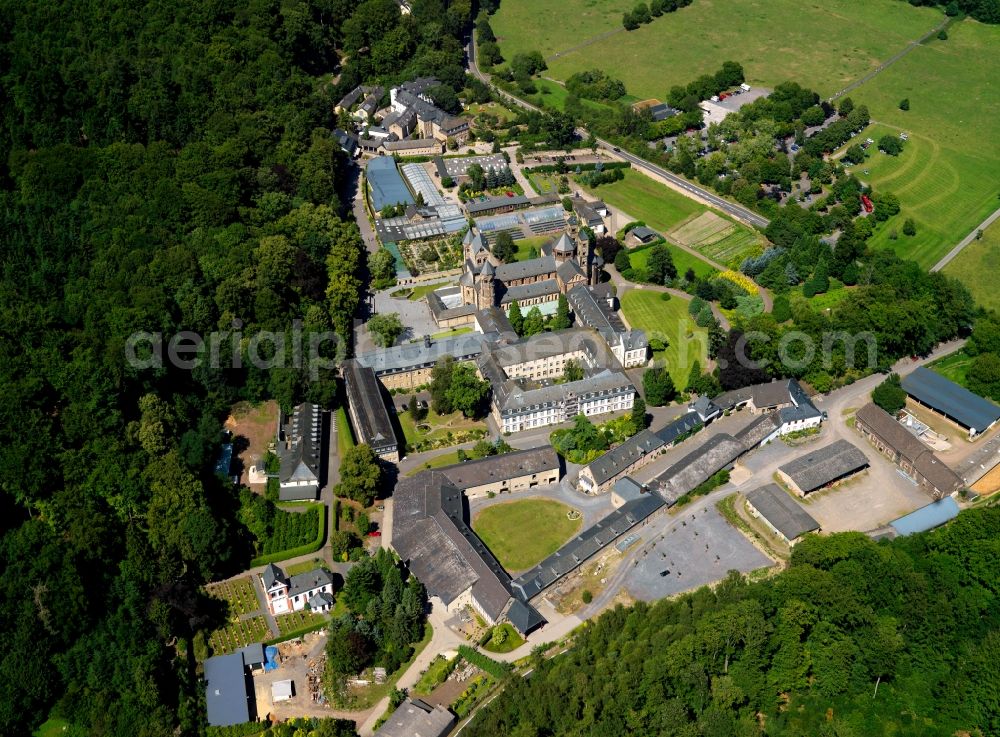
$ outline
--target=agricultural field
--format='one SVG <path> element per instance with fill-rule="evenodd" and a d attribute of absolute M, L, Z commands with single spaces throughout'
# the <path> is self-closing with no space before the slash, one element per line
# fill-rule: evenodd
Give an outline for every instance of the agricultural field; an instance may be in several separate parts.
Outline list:
<path fill-rule="evenodd" d="M 965 20 L 950 27 L 948 41 L 933 40 L 915 50 L 852 93 L 853 101 L 867 104 L 876 123 L 861 136 L 876 139 L 882 134 L 906 132 L 909 138 L 898 158 L 873 151 L 868 160 L 852 169 L 860 179 L 877 189 L 897 194 L 902 212 L 881 226 L 869 242 L 876 246 L 887 246 L 929 268 L 1000 205 L 1000 103 L 996 81 L 1000 76 L 1000 56 L 994 52 L 1000 45 L 1000 28 Z M 914 219 L 917 235 L 908 238 L 901 233 L 905 218 Z M 910 109 L 904 112 L 897 107 L 902 99 L 909 99 Z M 898 238 L 889 237 L 894 230 Z"/>
<path fill-rule="evenodd" d="M 554 552 L 579 531 L 583 518 L 569 519 L 570 507 L 557 501 L 546 499 L 533 498 L 491 505 L 477 513 L 472 520 L 472 527 L 507 571 L 514 572 L 529 569 Z"/>
<path fill-rule="evenodd" d="M 624 176 L 622 180 L 594 188 L 578 185 L 613 208 L 620 210 L 635 220 L 642 220 L 650 227 L 661 232 L 666 232 L 691 217 L 706 212 L 708 208 L 670 188 L 636 171 L 630 169 L 624 171 Z"/>
<path fill-rule="evenodd" d="M 695 250 L 706 257 L 731 268 L 738 268 L 746 257 L 758 255 L 763 251 L 764 239 L 759 234 L 711 212 L 706 212 L 674 229 L 667 234 L 673 240 Z"/>
<path fill-rule="evenodd" d="M 693 269 L 697 278 L 710 278 L 717 273 L 717 270 L 705 261 L 673 244 L 667 244 L 667 248 L 671 254 L 672 259 L 679 275 L 683 276 L 689 268 Z M 651 249 L 645 248 L 630 253 L 630 262 L 636 271 L 644 271 L 646 266 Z"/>
<path fill-rule="evenodd" d="M 649 337 L 662 337 L 667 343 L 665 350 L 654 353 L 654 360 L 664 361 L 676 386 L 686 386 L 694 360 L 699 361 L 704 371 L 707 364 L 707 330 L 697 327 L 688 312 L 689 300 L 676 296 L 664 301 L 660 292 L 640 289 L 630 289 L 621 296 L 621 311 L 630 327 L 644 329 Z"/>
<path fill-rule="evenodd" d="M 997 287 L 997 275 L 1000 275 L 1000 221 L 996 221 L 983 232 L 983 237 L 970 243 L 943 269 L 945 273 L 961 280 L 970 290 L 977 303 L 985 308 L 1000 310 L 1000 291 Z"/>
<path fill-rule="evenodd" d="M 624 82 L 629 93 L 640 98 L 663 98 L 671 85 L 684 85 L 703 73 L 714 73 L 722 61 L 730 59 L 742 63 L 750 84 L 769 87 L 790 79 L 812 87 L 825 97 L 832 95 L 938 25 L 945 18 L 939 10 L 913 7 L 898 0 L 830 0 L 824 3 L 804 4 L 789 0 L 698 0 L 689 6 L 655 19 L 635 31 L 625 32 L 621 25 L 622 12 L 635 4 L 627 1 L 568 0 L 545 8 L 529 0 L 504 0 L 491 23 L 506 59 L 521 51 L 540 50 L 548 64 L 547 76 L 564 81 L 573 73 L 597 67 Z"/>

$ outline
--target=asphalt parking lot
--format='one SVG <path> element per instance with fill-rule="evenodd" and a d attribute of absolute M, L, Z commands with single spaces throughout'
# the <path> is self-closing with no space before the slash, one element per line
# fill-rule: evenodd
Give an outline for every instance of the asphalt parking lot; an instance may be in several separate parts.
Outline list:
<path fill-rule="evenodd" d="M 639 528 L 643 546 L 632 571 L 628 575 L 625 586 L 633 598 L 652 601 L 718 581 L 730 570 L 736 569 L 744 573 L 771 565 L 772 561 L 759 551 L 737 530 L 729 525 L 713 505 L 694 513 L 684 512 L 675 517 L 665 518 L 668 526 L 657 524 L 658 531 L 652 537 L 648 528 Z"/>

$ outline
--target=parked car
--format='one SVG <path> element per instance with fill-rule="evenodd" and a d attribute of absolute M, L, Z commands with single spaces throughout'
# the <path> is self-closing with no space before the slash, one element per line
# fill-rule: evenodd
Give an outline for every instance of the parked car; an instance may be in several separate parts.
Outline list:
<path fill-rule="evenodd" d="M 376 531 L 372 531 L 367 534 L 368 537 L 372 537 L 374 538 L 381 537 L 382 533 L 378 530 L 374 530 Z"/>

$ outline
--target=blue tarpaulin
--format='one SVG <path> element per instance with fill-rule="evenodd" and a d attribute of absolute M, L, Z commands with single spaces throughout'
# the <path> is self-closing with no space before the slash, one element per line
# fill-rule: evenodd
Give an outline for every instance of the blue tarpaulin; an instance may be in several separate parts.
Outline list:
<path fill-rule="evenodd" d="M 278 659 L 278 648 L 274 646 L 267 646 L 265 649 L 265 655 L 266 657 L 264 667 L 265 672 L 271 672 L 279 667 Z"/>

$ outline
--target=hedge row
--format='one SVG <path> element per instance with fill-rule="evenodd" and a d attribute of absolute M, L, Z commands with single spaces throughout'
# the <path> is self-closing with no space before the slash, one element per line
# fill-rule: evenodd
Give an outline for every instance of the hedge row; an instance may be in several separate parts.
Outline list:
<path fill-rule="evenodd" d="M 317 527 L 316 537 L 308 543 L 297 547 L 257 557 L 251 561 L 251 567 L 255 567 L 286 560 L 315 552 L 322 547 L 326 534 L 326 524 L 327 518 L 325 505 L 318 505 L 320 517 Z"/>
<path fill-rule="evenodd" d="M 597 163 L 575 164 L 570 162 L 564 164 L 567 173 L 574 173 L 578 169 L 581 171 L 592 171 L 596 169 Z M 551 173 L 555 172 L 560 168 L 555 165 L 540 165 L 538 166 L 525 169 L 527 173 Z M 603 163 L 602 170 L 617 169 L 626 169 L 632 167 L 629 162 L 610 161 Z"/>
<path fill-rule="evenodd" d="M 279 505 L 274 518 L 271 534 L 263 542 L 261 550 L 262 554 L 267 555 L 306 545 L 314 538 L 319 525 L 319 513 L 324 511 L 312 504 L 302 512 L 293 512 L 285 511 Z"/>
<path fill-rule="evenodd" d="M 510 664 L 497 661 L 466 645 L 459 645 L 458 652 L 466 661 L 497 679 L 501 680 L 512 671 Z"/>

